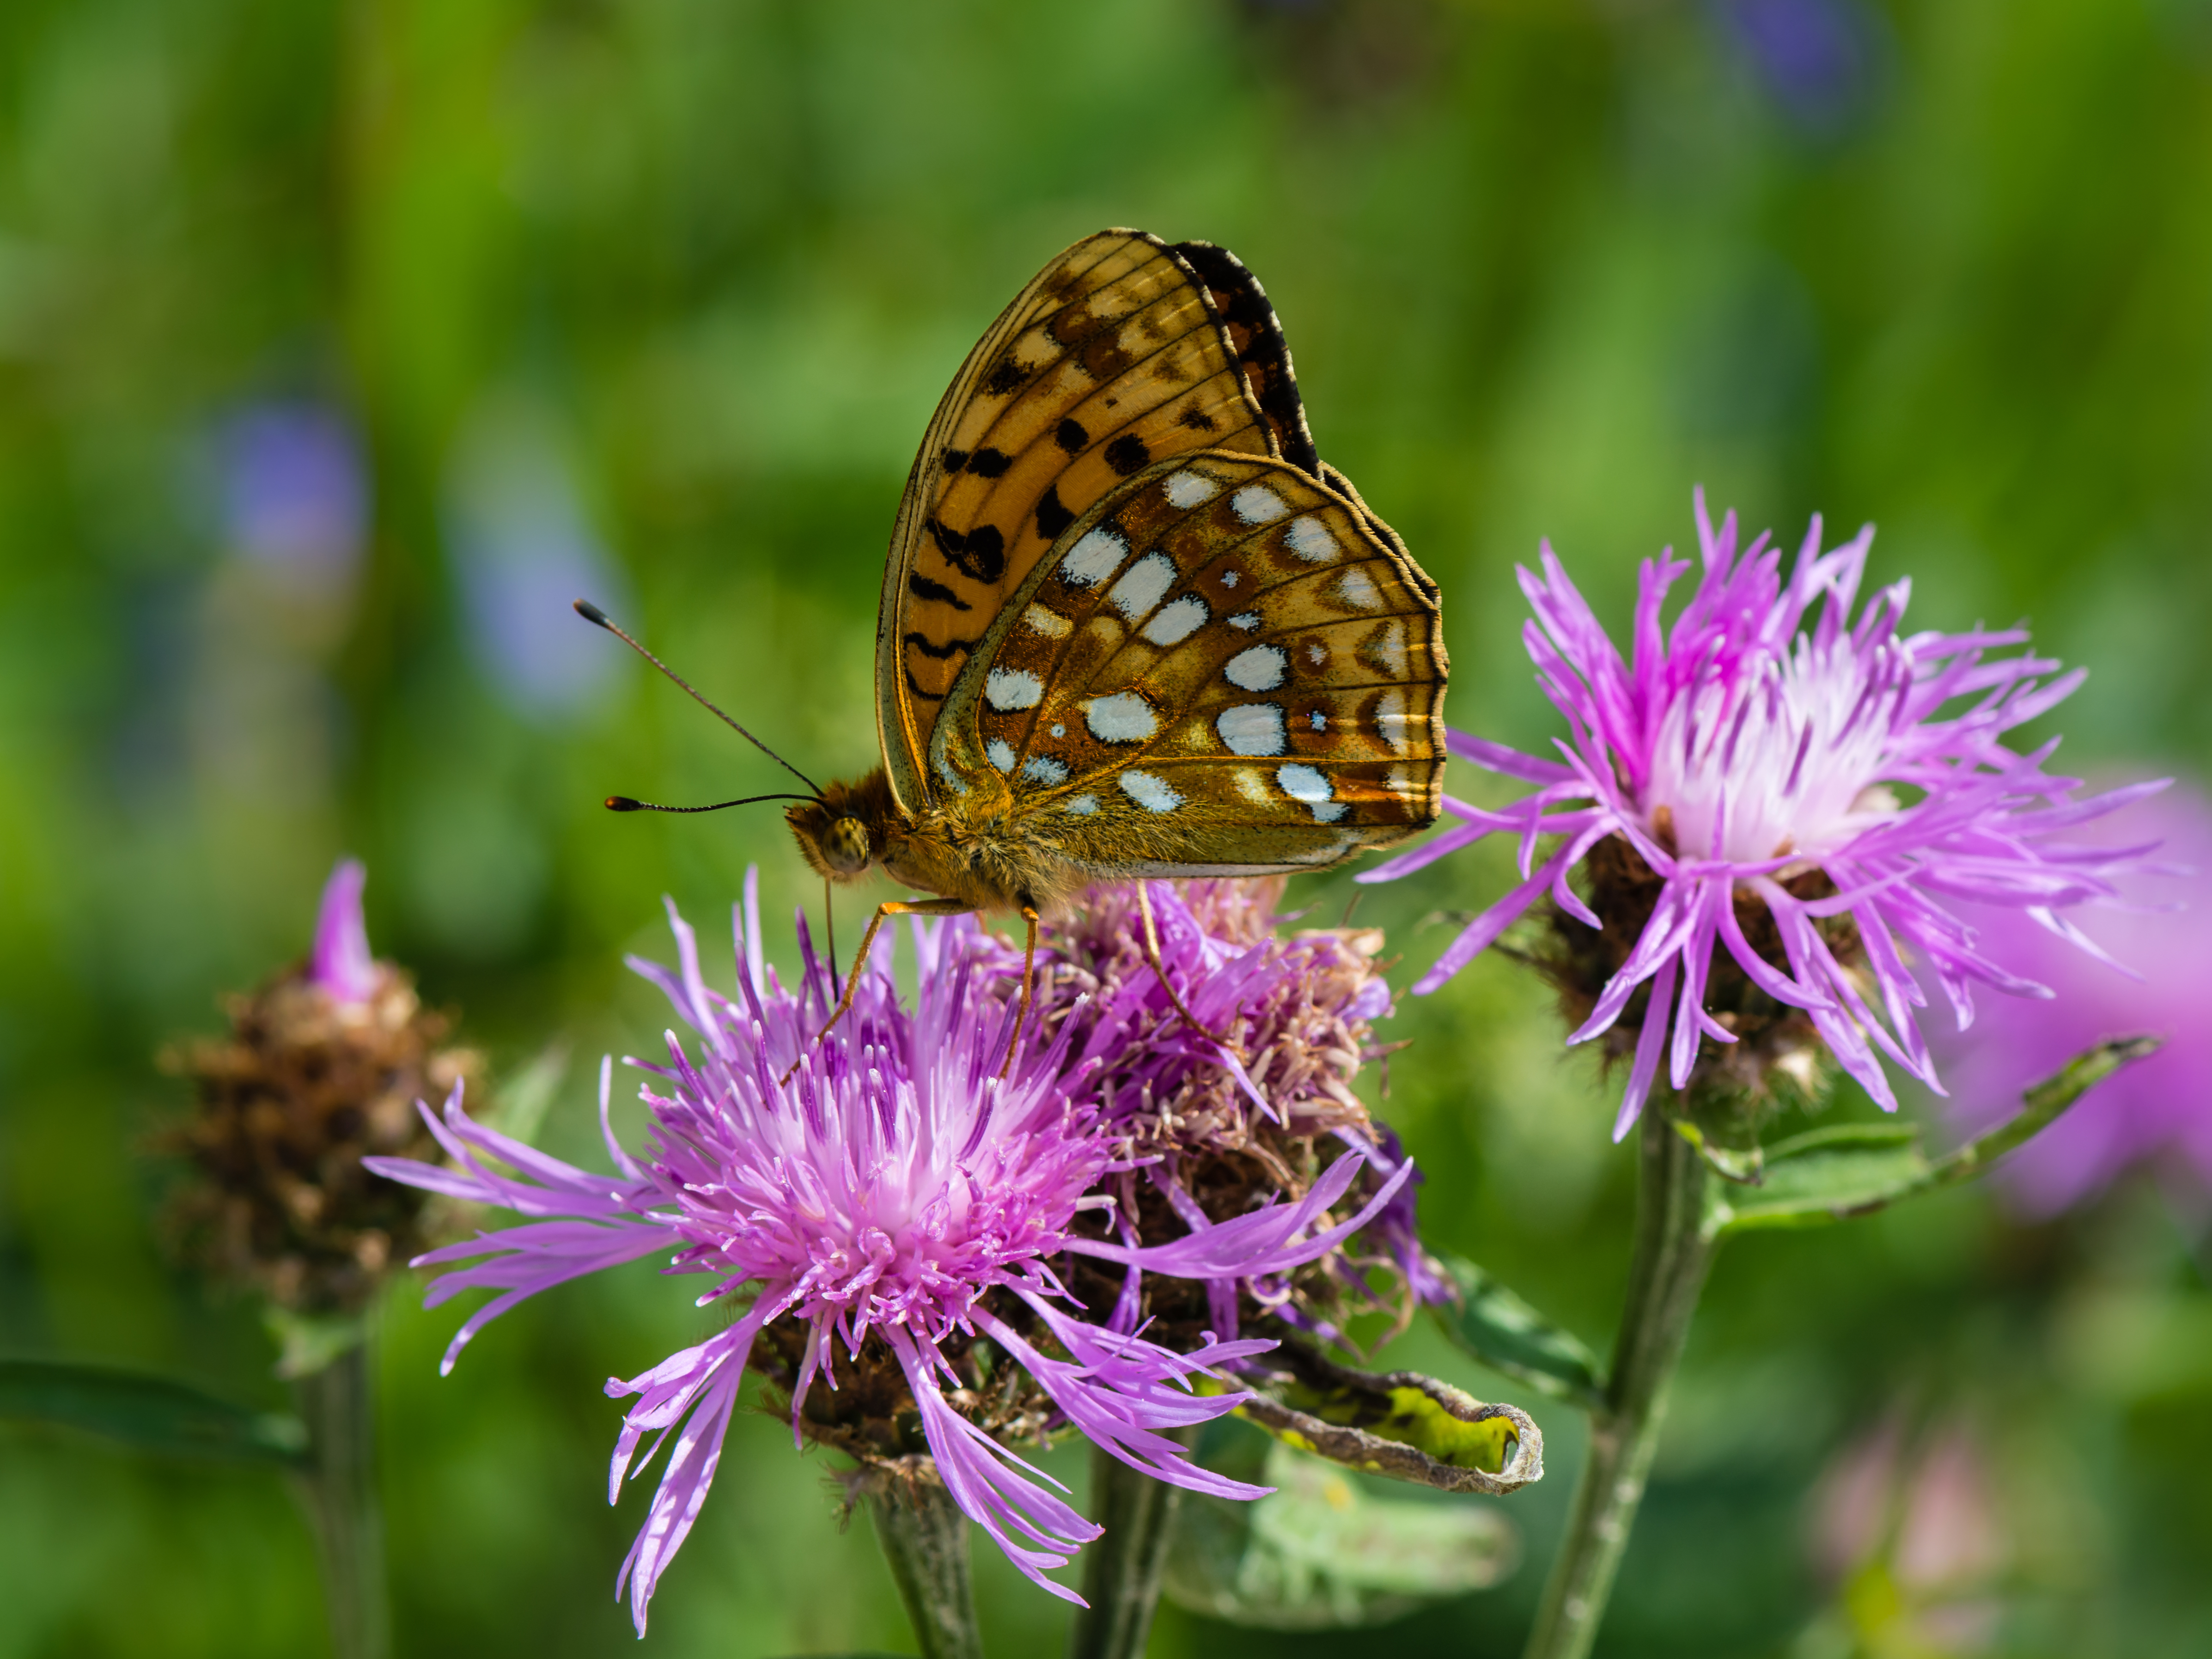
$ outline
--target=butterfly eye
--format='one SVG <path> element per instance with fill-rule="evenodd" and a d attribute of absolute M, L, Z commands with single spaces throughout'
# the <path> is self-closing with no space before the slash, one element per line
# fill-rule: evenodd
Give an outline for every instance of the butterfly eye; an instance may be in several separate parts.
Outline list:
<path fill-rule="evenodd" d="M 859 818 L 848 816 L 831 820 L 822 842 L 823 858 L 835 873 L 849 876 L 865 870 L 871 861 L 871 839 L 866 823 Z"/>

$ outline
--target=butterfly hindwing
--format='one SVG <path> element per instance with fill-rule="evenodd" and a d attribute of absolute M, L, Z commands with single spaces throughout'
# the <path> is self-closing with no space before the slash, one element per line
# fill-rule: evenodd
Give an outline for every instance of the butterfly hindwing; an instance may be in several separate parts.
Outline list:
<path fill-rule="evenodd" d="M 879 616 L 877 673 L 880 738 L 895 792 L 908 811 L 917 810 L 945 785 L 930 763 L 941 709 L 993 622 L 1067 529 L 1146 466 L 1201 447 L 1267 456 L 1279 452 L 1279 433 L 1305 434 L 1286 351 L 1262 293 L 1233 258 L 1199 243 L 1200 264 L 1145 233 L 1109 230 L 1084 240 L 1047 265 L 985 334 L 939 404 L 910 475 L 893 538 Z"/>
<path fill-rule="evenodd" d="M 1151 465 L 1094 505 L 1014 595 L 948 695 L 939 727 L 945 778 L 1012 792 L 1014 811 L 1076 863 L 1103 874 L 1224 872 L 1331 864 L 1360 848 L 1389 845 L 1435 820 L 1443 757 L 1440 705 L 1447 667 L 1433 585 L 1356 497 L 1275 458 L 1212 449 Z"/>

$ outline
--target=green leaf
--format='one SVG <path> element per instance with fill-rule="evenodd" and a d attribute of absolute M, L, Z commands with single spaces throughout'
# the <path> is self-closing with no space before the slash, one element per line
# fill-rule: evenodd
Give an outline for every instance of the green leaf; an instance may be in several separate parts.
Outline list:
<path fill-rule="evenodd" d="M 1277 1443 L 1269 1451 L 1262 1479 L 1278 1490 L 1252 1503 L 1185 1493 L 1164 1571 L 1164 1593 L 1188 1610 L 1243 1626 L 1280 1630 L 1345 1628 L 1378 1624 L 1411 1613 L 1425 1602 L 1490 1587 L 1510 1574 L 1519 1558 L 1518 1537 L 1507 1519 L 1489 1507 L 1372 1497 L 1330 1464 Z"/>
<path fill-rule="evenodd" d="M 1358 1469 L 1451 1492 L 1509 1492 L 1542 1478 L 1541 1431 L 1526 1413 L 1513 1406 L 1485 1404 L 1443 1382 L 1410 1370 L 1373 1375 L 1341 1366 L 1287 1339 L 1240 1378 L 1255 1394 L 1236 1413 L 1292 1447 Z"/>
<path fill-rule="evenodd" d="M 1434 1317 L 1454 1344 L 1486 1366 L 1547 1394 L 1589 1408 L 1601 1402 L 1603 1388 L 1602 1369 L 1593 1353 L 1573 1334 L 1553 1322 L 1480 1267 L 1462 1257 L 1445 1256 L 1441 1262 L 1461 1294 L 1458 1306 L 1433 1308 Z"/>
<path fill-rule="evenodd" d="M 294 1464 L 304 1460 L 308 1438 L 303 1424 L 289 1414 L 261 1413 L 221 1399 L 174 1378 L 96 1365 L 25 1359 L 0 1360 L 0 1419 L 56 1424 L 87 1430 L 143 1449 L 185 1456 Z"/>
<path fill-rule="evenodd" d="M 1717 1236 L 1757 1228 L 1817 1225 L 1874 1212 L 1899 1200 L 1973 1178 L 2055 1120 L 2097 1083 L 2159 1047 L 2157 1039 L 2145 1037 L 2106 1042 L 2076 1057 L 2055 1076 L 2027 1091 L 2024 1109 L 2008 1121 L 1941 1157 L 1929 1157 L 1914 1127 L 1893 1123 L 1838 1125 L 1810 1132 L 1765 1148 L 1764 1171 L 1756 1187 L 1717 1188 L 1708 1191 L 1706 1227 Z"/>

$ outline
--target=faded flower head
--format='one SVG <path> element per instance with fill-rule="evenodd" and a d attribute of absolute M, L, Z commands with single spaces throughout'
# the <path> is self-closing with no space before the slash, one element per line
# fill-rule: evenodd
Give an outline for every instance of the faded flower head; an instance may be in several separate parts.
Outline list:
<path fill-rule="evenodd" d="M 1106 1118 L 1095 1062 L 1070 1058 L 1078 1021 L 1027 1047 L 1000 1079 L 1014 1012 L 994 952 L 970 922 L 915 927 L 921 993 L 911 1012 L 897 1000 L 886 955 L 863 974 L 851 1012 L 819 1042 L 836 988 L 810 948 L 796 990 L 764 968 L 749 887 L 734 997 L 707 987 L 691 931 L 671 911 L 680 967 L 632 963 L 663 988 L 695 1036 L 690 1051 L 671 1032 L 666 1065 L 645 1065 L 651 1144 L 636 1159 L 605 1134 L 619 1176 L 589 1175 L 473 1122 L 453 1099 L 434 1127 L 455 1168 L 381 1158 L 373 1167 L 397 1181 L 519 1212 L 526 1224 L 430 1253 L 427 1264 L 463 1263 L 432 1286 L 433 1304 L 479 1285 L 501 1292 L 463 1323 L 446 1364 L 486 1322 L 530 1295 L 592 1270 L 668 1250 L 672 1272 L 709 1276 L 699 1304 L 731 1309 L 727 1328 L 608 1392 L 634 1397 L 614 1454 L 610 1492 L 617 1491 L 647 1436 L 671 1443 L 666 1470 L 622 1573 L 641 1632 L 655 1584 L 700 1511 L 749 1365 L 787 1394 L 794 1430 L 880 1467 L 926 1449 L 955 1501 L 1029 1577 L 1060 1596 L 1078 1599 L 1043 1576 L 1099 1533 L 1000 1442 L 1070 1425 L 1129 1465 L 1179 1486 L 1232 1498 L 1261 1492 L 1194 1466 L 1172 1433 L 1231 1411 L 1244 1395 L 1192 1393 L 1193 1378 L 1273 1346 L 1201 1334 L 1182 1351 L 1152 1339 L 1127 1308 L 1081 1304 L 1060 1277 L 1062 1264 L 1085 1259 L 1207 1285 L 1279 1274 L 1329 1252 L 1369 1217 L 1328 1224 L 1362 1164 L 1342 1158 L 1301 1195 L 1156 1244 L 1123 1243 L 1081 1224 L 1114 1204 L 1099 1185 L 1127 1164 Z M 602 1069 L 602 1127 L 612 1073 Z M 1101 1010 L 1092 1036 L 1118 1018 Z"/>
<path fill-rule="evenodd" d="M 2120 873 L 2118 902 L 2088 907 L 2078 920 L 2093 951 L 2085 951 L 2021 912 L 1978 905 L 1963 910 L 1995 957 L 2057 991 L 2053 1002 L 1996 998 L 1971 1030 L 1941 1044 L 1954 1096 L 1952 1116 L 1963 1131 L 1977 1133 L 2012 1115 L 2025 1088 L 2056 1073 L 2071 1056 L 2106 1039 L 2148 1032 L 2164 1038 L 2159 1051 L 2096 1085 L 2077 1105 L 2008 1158 L 2000 1179 L 2008 1193 L 2030 1214 L 2049 1215 L 2094 1195 L 2132 1166 L 2149 1164 L 2176 1183 L 2176 1199 L 2200 1214 L 2212 1197 L 2212 934 L 2204 920 L 2212 908 L 2212 803 L 2195 789 L 2179 788 L 2136 805 L 2093 827 L 2088 838 L 2112 852 L 2155 842 L 2160 864 Z"/>
<path fill-rule="evenodd" d="M 480 1069 L 474 1054 L 443 1046 L 451 1022 L 422 1006 L 406 974 L 370 956 L 361 907 L 365 868 L 348 860 L 328 879 L 310 959 L 226 1004 L 232 1030 L 227 1040 L 195 1040 L 165 1054 L 165 1064 L 191 1079 L 197 1100 L 191 1116 L 161 1136 L 162 1146 L 188 1158 L 195 1173 L 175 1198 L 170 1219 L 188 1255 L 215 1278 L 252 1285 L 283 1309 L 310 1314 L 352 1313 L 363 1306 L 388 1268 L 427 1245 L 419 1226 L 422 1199 L 363 1173 L 362 1155 L 434 1151 L 413 1105 L 427 1091 L 446 1092 Z"/>
<path fill-rule="evenodd" d="M 1274 878 L 1146 883 L 1163 968 L 1200 1031 L 1185 1019 L 1148 959 L 1142 911 L 1134 885 L 1093 888 L 1050 936 L 1042 961 L 1036 1005 L 1044 1030 L 1072 1032 L 1067 1063 L 1094 1066 L 1103 1118 L 1127 1144 L 1132 1166 L 1112 1177 L 1121 1218 L 1139 1232 L 1147 1203 L 1201 1228 L 1273 1191 L 1301 1192 L 1331 1161 L 1356 1152 L 1368 1160 L 1357 1193 L 1375 1190 L 1405 1163 L 1393 1133 L 1376 1121 L 1350 1086 L 1364 1060 L 1381 1053 L 1372 1027 L 1393 1006 L 1379 959 L 1385 940 L 1380 929 L 1322 928 L 1278 937 L 1275 912 L 1285 883 Z M 1365 1231 L 1364 1243 L 1378 1254 L 1339 1251 L 1307 1271 L 1296 1297 L 1286 1284 L 1211 1286 L 1206 1319 L 1225 1334 L 1238 1329 L 1240 1300 L 1248 1294 L 1276 1316 L 1333 1338 L 1338 1332 L 1321 1314 L 1345 1290 L 1368 1300 L 1367 1269 L 1389 1269 L 1419 1299 L 1441 1300 L 1453 1294 L 1413 1229 L 1417 1171 Z M 1146 1297 L 1146 1316 L 1169 1317 L 1158 1285 Z M 1000 971 L 1018 971 L 1018 953 L 1000 947 Z"/>
<path fill-rule="evenodd" d="M 2077 782 L 2045 770 L 2057 740 L 2023 755 L 2000 738 L 2069 696 L 2082 677 L 2029 653 L 1991 659 L 1991 649 L 2026 643 L 2023 630 L 1900 634 L 1910 583 L 1885 587 L 1853 617 L 1872 531 L 1824 554 L 1815 517 L 1787 583 L 1765 535 L 1740 552 L 1733 514 L 1716 534 L 1698 497 L 1703 572 L 1671 630 L 1661 620 L 1669 588 L 1691 566 L 1667 556 L 1642 565 L 1631 653 L 1625 661 L 1547 545 L 1540 574 L 1520 572 L 1535 618 L 1523 630 L 1541 684 L 1570 726 L 1552 761 L 1455 732 L 1454 755 L 1539 788 L 1501 812 L 1448 801 L 1462 824 L 1359 879 L 1393 879 L 1498 830 L 1517 836 L 1522 883 L 1469 925 L 1415 988 L 1433 991 L 1542 897 L 1551 901 L 1553 939 L 1538 954 L 1582 1017 L 1575 1043 L 1608 1035 L 1634 1054 L 1615 1137 L 1636 1119 L 1664 1060 L 1675 1090 L 1700 1073 L 1753 1093 L 1776 1073 L 1809 1083 L 1818 1042 L 1887 1110 L 1896 1104 L 1880 1054 L 1941 1091 L 1914 1011 L 1928 1004 L 1912 963 L 1933 974 L 1962 1029 L 1974 1018 L 1976 985 L 2028 997 L 2051 994 L 1985 949 L 1959 908 L 1965 900 L 2016 911 L 2063 937 L 2076 937 L 2062 908 L 2113 895 L 2112 876 L 2145 849 L 2087 847 L 2066 838 L 2074 828 L 2162 787 L 2148 783 L 2077 801 Z"/>

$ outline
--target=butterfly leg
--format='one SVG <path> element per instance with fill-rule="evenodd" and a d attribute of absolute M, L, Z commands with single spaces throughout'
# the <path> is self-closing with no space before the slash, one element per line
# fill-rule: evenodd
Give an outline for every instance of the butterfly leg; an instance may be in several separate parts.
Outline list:
<path fill-rule="evenodd" d="M 1020 913 L 1025 923 L 1026 933 L 1021 992 L 1012 1035 L 999 1077 L 1002 1080 L 1009 1074 L 1026 1017 L 1032 1005 L 1034 957 L 1040 921 L 1039 914 L 1031 903 L 1023 903 Z"/>
<path fill-rule="evenodd" d="M 849 1009 L 879 928 L 888 917 L 901 915 L 956 915 L 973 913 L 974 907 L 953 899 L 938 898 L 921 901 L 886 901 L 879 905 L 864 934 L 836 1007 L 814 1042 L 820 1043 Z M 795 1060 L 779 1081 L 786 1084 L 799 1067 Z"/>
<path fill-rule="evenodd" d="M 1164 966 L 1155 920 L 1149 896 L 1149 883 L 1139 879 L 1135 884 L 1139 906 L 1147 961 L 1157 975 L 1175 1011 L 1191 1028 L 1226 1049 L 1229 1046 L 1226 1039 L 1209 1030 L 1184 1004 Z"/>

